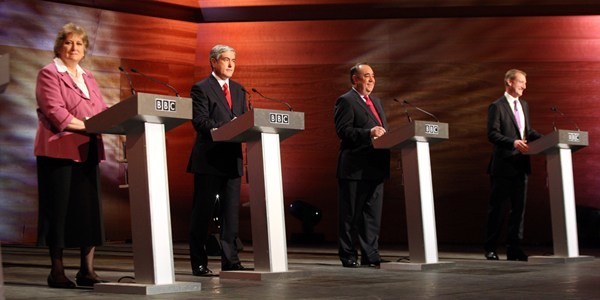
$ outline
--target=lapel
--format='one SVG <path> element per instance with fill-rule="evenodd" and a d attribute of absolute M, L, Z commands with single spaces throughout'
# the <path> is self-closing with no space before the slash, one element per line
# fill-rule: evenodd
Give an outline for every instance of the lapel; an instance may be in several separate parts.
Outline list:
<path fill-rule="evenodd" d="M 353 89 L 355 97 L 355 98 L 361 107 L 366 111 L 369 116 L 371 120 L 377 124 L 379 124 L 379 122 L 371 110 L 366 103 L 366 102 L 362 96 L 357 92 Z M 383 111 L 379 103 L 379 101 L 374 101 L 374 99 L 372 96 L 368 96 L 370 97 L 373 104 L 383 123 L 382 125 L 385 129 L 385 123 L 384 118 L 381 116 L 383 115 L 382 111 Z"/>
<path fill-rule="evenodd" d="M 519 103 L 520 101 L 523 112 L 524 122 L 524 130 L 525 134 L 527 134 L 528 122 L 528 107 L 527 103 L 523 100 L 519 100 Z"/>
<path fill-rule="evenodd" d="M 88 99 L 83 93 L 81 89 L 77 87 L 77 86 L 74 81 L 68 73 L 69 72 L 58 72 L 60 75 L 61 80 L 72 90 L 80 96 L 81 98 Z M 89 92 L 91 93 L 91 91 L 88 87 Z M 91 98 L 91 94 L 90 95 Z"/>
<path fill-rule="evenodd" d="M 385 117 L 383 109 L 381 105 L 381 103 L 378 98 L 374 97 L 371 97 L 371 99 L 375 108 L 381 119 L 382 125 L 387 130 L 386 118 Z"/>
<path fill-rule="evenodd" d="M 210 78 L 209 82 L 213 93 L 216 98 L 219 99 L 218 103 L 224 111 L 230 112 L 228 113 L 231 114 L 231 109 L 230 109 L 226 99 L 223 91 L 219 83 L 215 77 L 211 74 L 209 78 Z M 232 95 L 232 106 L 233 104 L 233 93 Z M 231 89 L 230 87 L 230 91 L 231 93 Z"/>
<path fill-rule="evenodd" d="M 93 75 L 89 72 L 83 74 L 84 81 L 88 90 L 90 100 L 98 97 L 102 98 L 101 94 L 98 94 L 99 89 L 97 85 L 97 83 L 95 83 L 95 79 L 93 79 Z M 81 94 L 83 94 L 82 91 Z"/>
<path fill-rule="evenodd" d="M 507 100 L 507 98 L 503 96 L 503 101 L 501 101 L 501 106 L 503 109 L 506 115 L 508 115 L 517 133 L 518 132 L 519 132 L 518 124 L 516 120 L 514 112 L 511 107 Z"/>
<path fill-rule="evenodd" d="M 243 111 L 240 106 L 241 102 L 239 101 L 235 101 L 240 98 L 239 91 L 240 90 L 232 88 L 233 84 L 232 80 L 230 79 L 229 89 L 231 94 L 232 104 L 232 112 L 237 116 L 242 115 Z"/>
<path fill-rule="evenodd" d="M 371 119 L 377 123 L 379 122 L 377 120 L 370 109 L 366 103 L 363 97 L 357 92 L 353 89 L 353 91 L 354 97 L 361 108 L 365 110 L 370 118 Z"/>

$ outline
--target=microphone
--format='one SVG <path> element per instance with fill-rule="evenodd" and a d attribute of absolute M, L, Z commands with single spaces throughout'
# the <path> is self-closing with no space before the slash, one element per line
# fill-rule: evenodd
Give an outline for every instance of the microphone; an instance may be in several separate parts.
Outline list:
<path fill-rule="evenodd" d="M 134 68 L 130 68 L 133 73 L 137 73 L 150 80 L 154 82 L 158 83 L 167 87 L 173 91 L 174 91 L 176 96 L 179 98 L 180 96 L 178 92 L 174 87 L 167 83 L 154 78 L 147 75 L 141 72 Z"/>
<path fill-rule="evenodd" d="M 242 91 L 248 95 L 248 110 L 251 111 L 253 110 L 253 107 L 251 103 L 251 93 L 250 93 L 243 87 L 242 86 Z"/>
<path fill-rule="evenodd" d="M 556 122 L 556 117 L 555 115 L 552 122 L 553 130 L 553 131 L 557 131 Z M 557 109 L 556 106 L 553 106 L 549 109 L 554 112 L 557 113 Z"/>
<path fill-rule="evenodd" d="M 412 123 L 412 119 L 406 107 L 405 106 L 405 110 L 404 112 L 407 117 L 409 123 Z M 393 100 L 398 103 L 400 103 L 403 107 L 404 105 L 404 103 L 399 101 L 399 100 L 394 98 Z"/>
<path fill-rule="evenodd" d="M 136 95 L 136 90 L 134 88 L 130 74 L 121 66 L 119 66 L 118 69 L 125 74 L 128 80 L 129 86 L 130 86 L 132 95 Z"/>
<path fill-rule="evenodd" d="M 293 110 L 289 103 L 288 103 L 284 101 L 268 97 L 265 96 L 256 89 L 254 88 L 252 88 L 252 91 L 258 94 L 262 97 L 268 100 L 269 100 L 283 104 L 287 106 L 289 110 L 289 111 L 293 111 Z"/>
<path fill-rule="evenodd" d="M 575 121 L 574 121 L 566 116 L 563 112 L 559 110 L 557 106 L 552 106 L 551 108 L 551 112 L 552 111 L 559 114 L 560 116 L 565 118 L 572 123 L 575 127 L 577 131 L 580 131 L 580 129 Z M 553 120 L 553 127 L 554 131 L 557 131 L 556 124 L 555 120 L 554 122 Z"/>
<path fill-rule="evenodd" d="M 406 100 L 402 100 L 403 102 L 404 103 L 409 105 L 421 112 L 422 112 L 430 116 L 436 120 L 436 122 L 439 122 L 439 120 L 436 116 L 429 112 L 416 106 L 412 104 Z"/>

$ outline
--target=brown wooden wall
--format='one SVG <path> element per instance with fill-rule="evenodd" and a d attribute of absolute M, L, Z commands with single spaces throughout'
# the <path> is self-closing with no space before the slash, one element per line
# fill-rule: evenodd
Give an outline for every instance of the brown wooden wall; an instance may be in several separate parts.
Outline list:
<path fill-rule="evenodd" d="M 590 134 L 590 146 L 573 155 L 576 197 L 579 205 L 599 208 L 599 130 L 595 122 L 600 113 L 600 42 L 600 16 L 588 16 L 375 19 L 208 23 L 192 23 L 46 2 L 9 0 L 0 2 L 0 25 L 5 28 L 0 35 L 0 52 L 11 54 L 11 85 L 1 97 L 3 105 L 0 111 L 1 161 L 0 241 L 30 242 L 35 239 L 36 198 L 35 163 L 31 147 L 36 127 L 34 89 L 36 71 L 50 61 L 54 36 L 59 27 L 68 21 L 80 22 L 88 31 L 93 46 L 83 66 L 91 69 L 99 80 L 107 103 L 113 103 L 129 95 L 129 85 L 117 67 L 135 68 L 170 84 L 188 97 L 191 84 L 209 75 L 208 52 L 218 42 L 236 47 L 238 63 L 234 79 L 271 97 L 288 101 L 295 110 L 306 113 L 306 130 L 281 144 L 285 201 L 303 200 L 323 209 L 323 220 L 315 229 L 332 242 L 336 237 L 336 188 L 335 171 L 338 141 L 333 128 L 333 106 L 337 97 L 350 89 L 348 70 L 355 62 L 366 61 L 373 65 L 377 80 L 375 92 L 383 101 L 392 129 L 406 124 L 405 109 L 391 99 L 405 99 L 433 113 L 443 122 L 450 123 L 450 140 L 430 147 L 439 243 L 478 243 L 482 240 L 489 186 L 485 172 L 491 149 L 485 130 L 487 105 L 502 95 L 504 72 L 510 68 L 520 68 L 528 73 L 528 86 L 524 98 L 530 102 L 533 127 L 543 133 L 551 132 L 553 120 L 562 128 L 573 129 L 573 124 L 566 118 L 558 118 L 549 110 L 554 104 Z M 192 177 L 184 172 L 195 133 L 189 123 L 167 133 L 173 236 L 176 241 L 186 241 L 192 190 Z M 111 137 L 108 141 L 109 160 L 102 165 L 104 202 L 107 236 L 111 240 L 125 240 L 130 238 L 127 191 L 117 187 L 123 180 L 122 166 L 115 161 L 123 156 L 119 146 L 123 138 Z M 552 240 L 544 158 L 536 157 L 533 161 L 534 174 L 530 178 L 525 237 L 527 243 L 546 243 Z M 406 220 L 399 153 L 393 153 L 391 164 L 393 173 L 385 188 L 382 242 L 406 242 Z M 172 94 L 168 89 L 134 74 L 133 81 L 138 91 Z M 241 211 L 240 233 L 243 239 L 251 240 L 249 208 L 244 205 Z M 285 108 L 254 95 L 251 100 L 254 107 Z M 300 232 L 300 222 L 286 214 L 287 234 Z M 413 119 L 428 117 L 409 107 Z M 247 184 L 243 184 L 242 204 L 248 201 Z"/>

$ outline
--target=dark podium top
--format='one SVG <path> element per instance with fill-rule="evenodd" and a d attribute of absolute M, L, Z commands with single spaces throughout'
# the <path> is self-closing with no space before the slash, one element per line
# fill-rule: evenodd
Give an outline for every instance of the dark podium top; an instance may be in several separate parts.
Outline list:
<path fill-rule="evenodd" d="M 191 98 L 183 98 L 164 95 L 144 93 L 137 93 L 112 106 L 108 109 L 100 113 L 85 121 L 86 128 L 87 132 L 124 135 L 140 126 L 145 122 L 164 124 L 166 131 L 178 126 L 192 118 L 192 103 Z"/>
<path fill-rule="evenodd" d="M 427 142 L 431 144 L 440 142 L 449 138 L 449 127 L 447 123 L 434 122 L 417 120 L 397 129 L 391 130 L 382 136 L 374 140 L 373 143 L 374 148 L 379 149 L 400 149 L 413 142 Z"/>
<path fill-rule="evenodd" d="M 574 152 L 589 145 L 588 132 L 584 131 L 570 130 L 556 130 L 528 144 L 529 148 L 528 154 L 534 155 L 547 153 L 557 149 L 570 149 Z"/>
<path fill-rule="evenodd" d="M 262 133 L 273 133 L 278 134 L 281 141 L 305 129 L 303 112 L 298 112 L 256 108 L 244 114 L 215 130 L 211 132 L 213 141 L 238 142 L 247 142 L 259 140 Z"/>

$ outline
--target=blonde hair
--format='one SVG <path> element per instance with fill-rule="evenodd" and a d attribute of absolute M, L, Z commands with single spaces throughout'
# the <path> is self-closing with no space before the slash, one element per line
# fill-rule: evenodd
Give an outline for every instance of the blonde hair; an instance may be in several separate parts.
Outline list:
<path fill-rule="evenodd" d="M 75 34 L 81 36 L 82 40 L 84 44 L 85 50 L 87 50 L 89 43 L 88 37 L 86 32 L 82 27 L 77 25 L 73 23 L 66 23 L 57 34 L 55 41 L 54 48 L 54 56 L 59 58 L 60 54 L 60 49 L 65 41 L 69 34 Z"/>
<path fill-rule="evenodd" d="M 505 75 L 504 82 L 505 86 L 508 86 L 508 82 L 509 80 L 513 80 L 516 78 L 516 74 L 520 74 L 519 73 L 526 77 L 527 75 L 525 72 L 517 69 L 511 69 L 507 71 Z"/>

